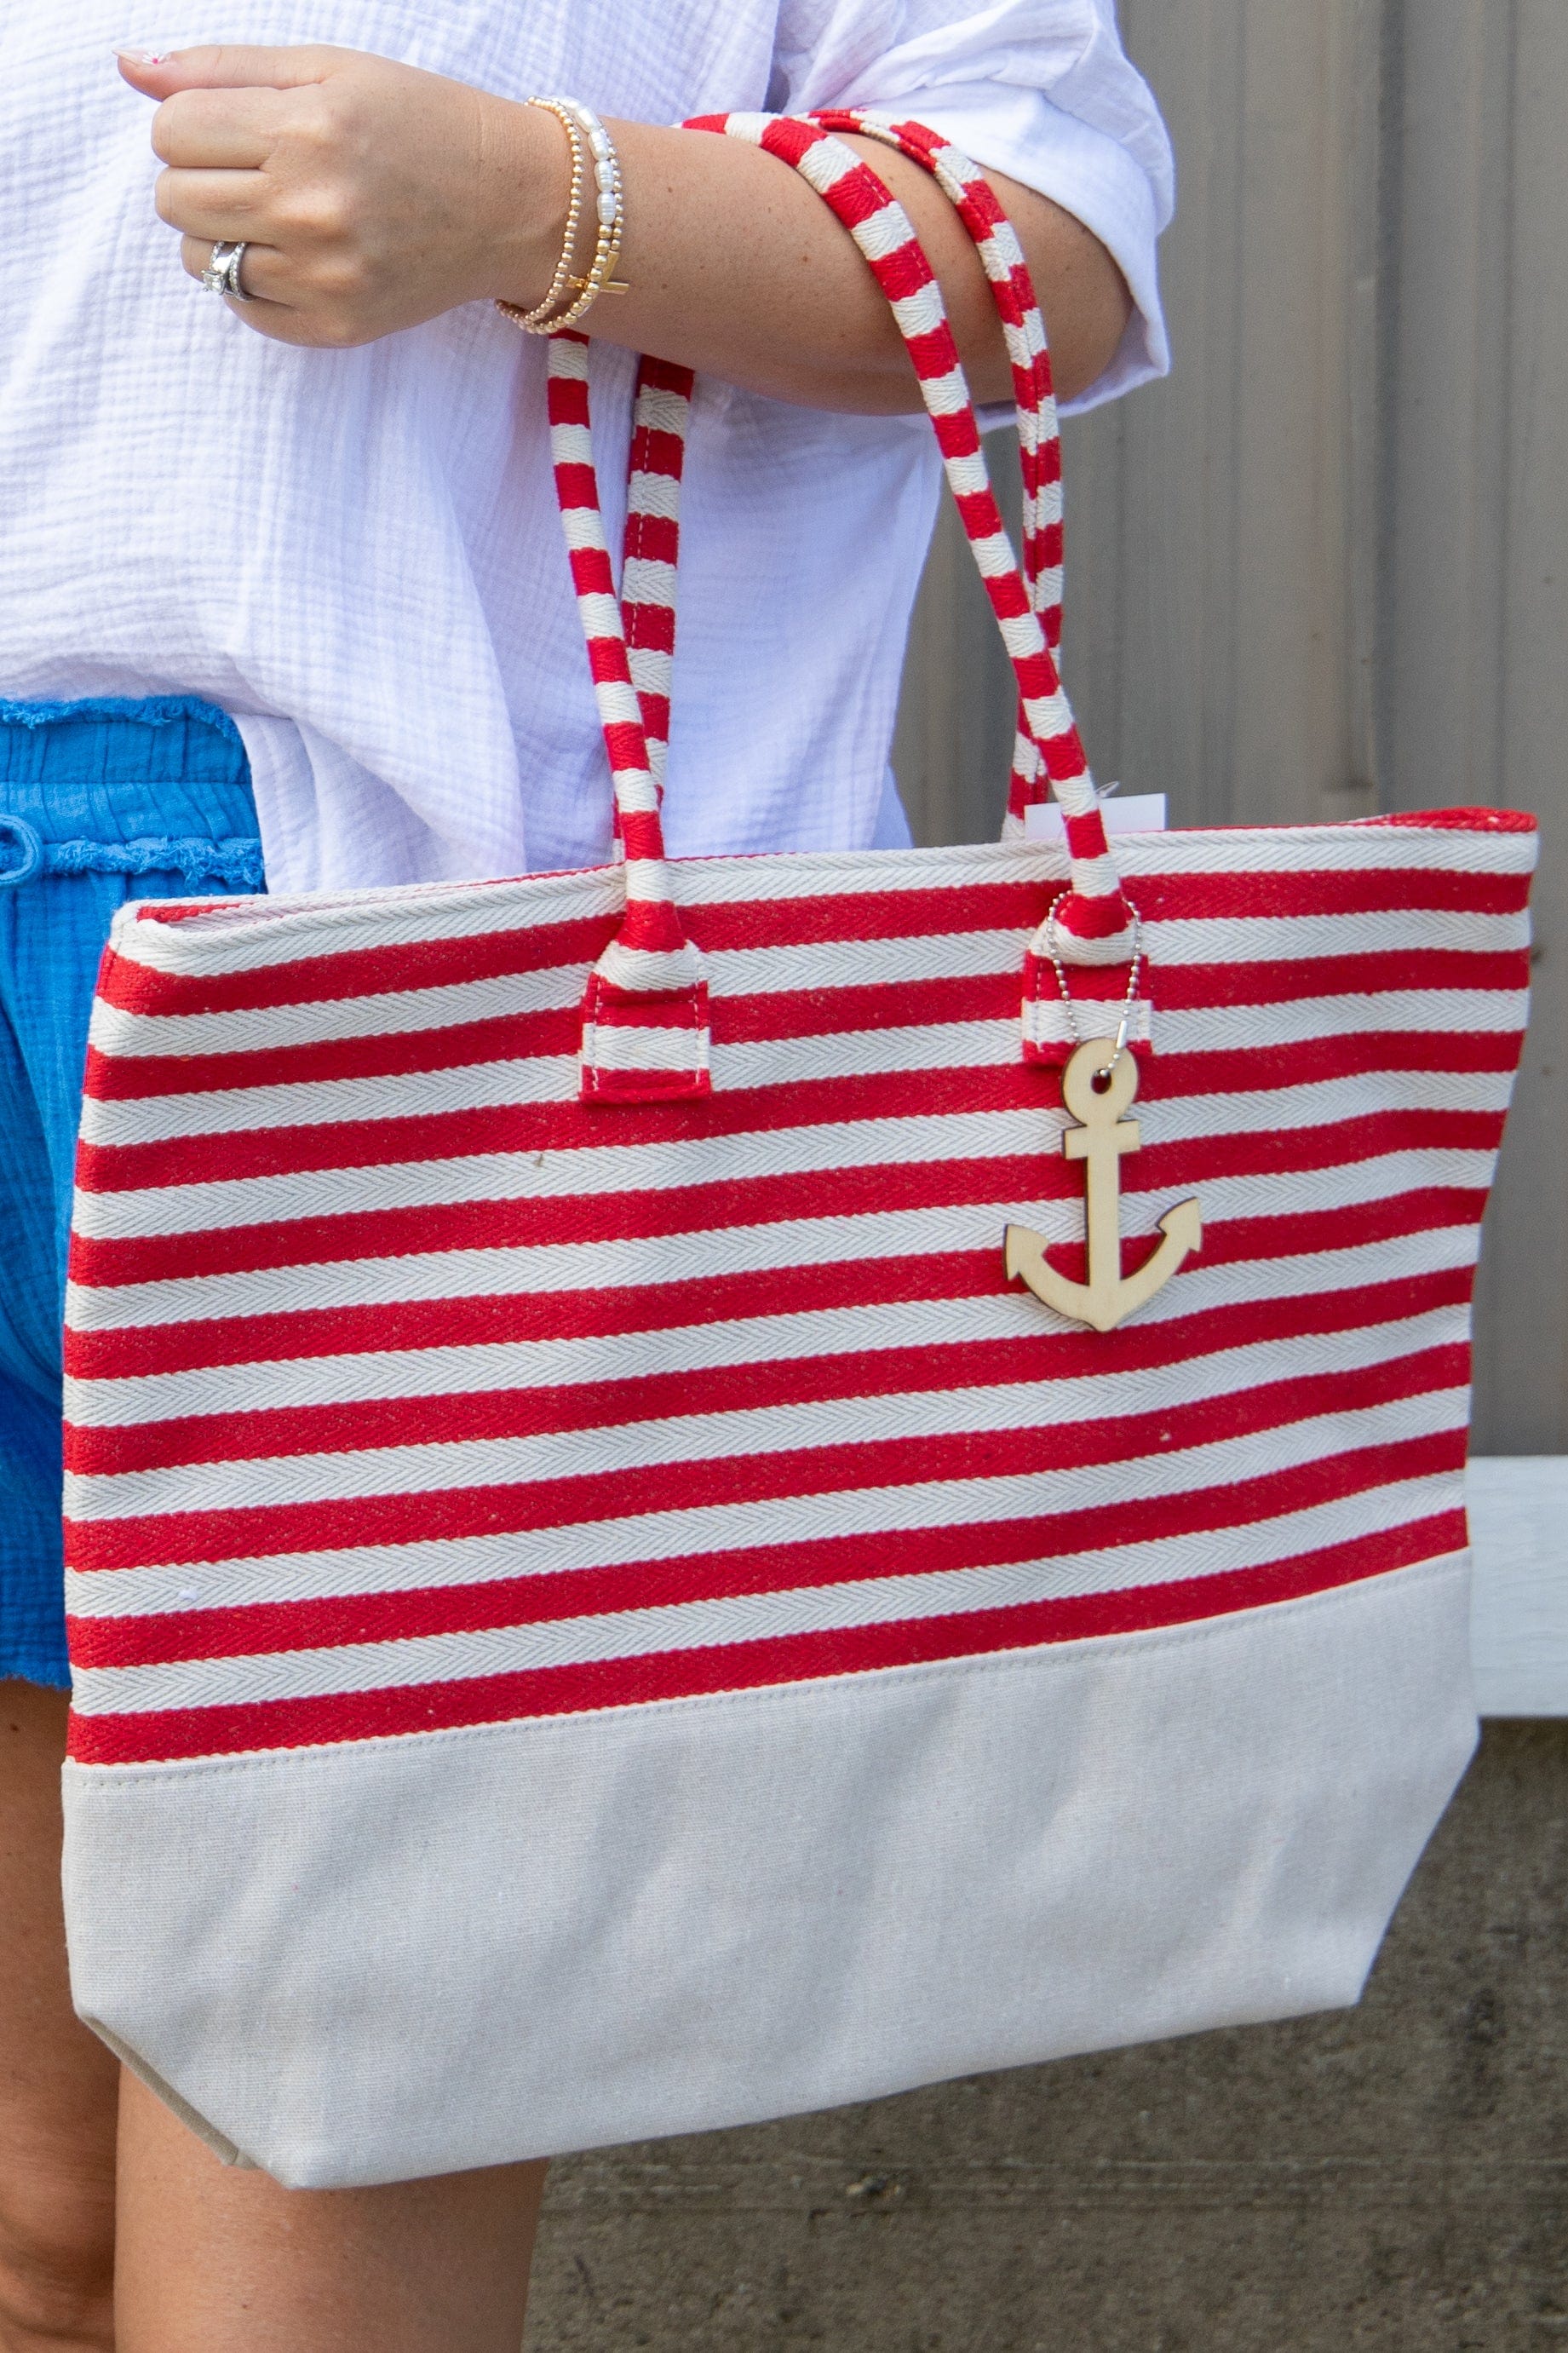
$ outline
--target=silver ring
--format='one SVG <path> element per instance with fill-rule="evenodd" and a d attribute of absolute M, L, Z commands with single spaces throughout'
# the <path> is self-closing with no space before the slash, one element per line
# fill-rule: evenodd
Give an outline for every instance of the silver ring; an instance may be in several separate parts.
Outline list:
<path fill-rule="evenodd" d="M 207 291 L 241 301 L 247 301 L 252 299 L 241 283 L 240 269 L 247 247 L 245 241 L 235 242 L 220 241 L 214 244 L 208 264 L 201 275 L 201 283 Z"/>

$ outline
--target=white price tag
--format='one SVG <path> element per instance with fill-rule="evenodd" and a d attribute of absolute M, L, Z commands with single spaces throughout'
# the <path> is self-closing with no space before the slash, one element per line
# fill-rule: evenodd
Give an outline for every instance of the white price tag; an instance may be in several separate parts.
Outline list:
<path fill-rule="evenodd" d="M 1162 793 L 1139 796 L 1112 796 L 1101 797 L 1100 807 L 1107 831 L 1110 835 L 1166 829 L 1166 796 Z M 1033 803 L 1025 812 L 1026 839 L 1058 841 L 1064 839 L 1063 815 L 1055 802 Z"/>

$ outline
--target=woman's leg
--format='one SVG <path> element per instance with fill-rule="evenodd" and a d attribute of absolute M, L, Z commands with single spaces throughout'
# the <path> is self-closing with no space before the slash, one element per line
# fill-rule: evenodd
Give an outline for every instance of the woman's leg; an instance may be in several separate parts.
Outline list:
<path fill-rule="evenodd" d="M 126 2074 L 121 2092 L 115 2353 L 519 2353 L 544 2163 L 520 2164 L 363 2189 L 285 2191 L 263 2173 L 226 2167 L 139 2082 Z"/>
<path fill-rule="evenodd" d="M 74 2015 L 69 2000 L 60 1892 L 60 1767 L 64 1748 L 67 1694 L 17 1681 L 0 1682 L 0 2353 L 108 2353 L 113 2343 L 111 2313 L 117 2064 Z"/>

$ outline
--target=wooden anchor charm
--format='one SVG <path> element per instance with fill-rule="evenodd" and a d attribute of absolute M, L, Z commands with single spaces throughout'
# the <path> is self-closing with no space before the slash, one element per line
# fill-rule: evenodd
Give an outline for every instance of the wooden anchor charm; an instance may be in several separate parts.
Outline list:
<path fill-rule="evenodd" d="M 1154 1295 L 1202 1242 L 1201 1203 L 1194 1197 L 1173 1207 L 1156 1221 L 1163 1238 L 1156 1250 L 1133 1275 L 1122 1277 L 1121 1261 L 1120 1158 L 1142 1146 L 1139 1122 L 1122 1116 L 1138 1091 L 1137 1063 L 1113 1039 L 1095 1039 L 1080 1043 L 1063 1071 L 1062 1088 L 1065 1107 L 1079 1124 L 1062 1135 L 1064 1156 L 1086 1162 L 1088 1282 L 1072 1282 L 1048 1263 L 1045 1239 L 1026 1227 L 1010 1224 L 1005 1229 L 1005 1264 L 1008 1279 L 1022 1279 L 1036 1296 L 1065 1315 L 1107 1333 Z"/>

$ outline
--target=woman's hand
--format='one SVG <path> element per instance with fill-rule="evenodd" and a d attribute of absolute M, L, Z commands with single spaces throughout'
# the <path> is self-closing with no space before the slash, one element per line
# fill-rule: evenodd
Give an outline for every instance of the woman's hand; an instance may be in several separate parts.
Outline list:
<path fill-rule="evenodd" d="M 153 147 L 168 166 L 157 182 L 158 212 L 182 233 L 184 267 L 200 278 L 216 242 L 244 242 L 242 321 L 259 332 L 293 343 L 348 347 L 413 326 L 459 304 L 499 297 L 528 309 L 543 299 L 561 251 L 571 178 L 567 141 L 551 114 L 383 58 L 326 47 L 191 49 L 160 59 L 122 56 L 125 78 L 154 100 Z M 611 121 L 625 174 L 626 232 L 617 267 L 632 290 L 603 300 L 592 313 L 595 335 L 788 402 L 848 413 L 895 414 L 921 407 L 917 380 L 886 302 L 850 238 L 798 175 L 756 147 L 709 133 Z M 997 174 L 988 174 L 1023 243 L 1047 325 L 1058 391 L 1069 396 L 1092 383 L 1112 358 L 1132 306 L 1119 269 L 1091 232 L 1051 200 Z M 917 164 L 870 142 L 853 141 L 905 206 L 939 279 L 973 392 L 982 401 L 1007 400 L 1012 381 L 991 297 L 970 240 L 945 198 Z"/>
<path fill-rule="evenodd" d="M 326 47 L 279 48 L 197 47 L 155 62 L 122 53 L 121 70 L 134 88 L 162 101 L 153 121 L 153 146 L 165 164 L 155 191 L 159 216 L 181 232 L 184 269 L 199 279 L 217 241 L 246 242 L 242 282 L 252 301 L 239 314 L 261 333 L 296 343 L 348 347 L 417 324 L 456 305 L 520 287 L 538 299 L 551 280 L 563 234 L 570 174 L 565 142 L 552 119 L 457 81 L 372 55 Z"/>

